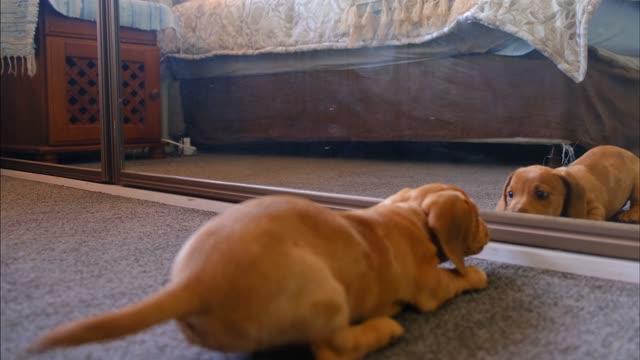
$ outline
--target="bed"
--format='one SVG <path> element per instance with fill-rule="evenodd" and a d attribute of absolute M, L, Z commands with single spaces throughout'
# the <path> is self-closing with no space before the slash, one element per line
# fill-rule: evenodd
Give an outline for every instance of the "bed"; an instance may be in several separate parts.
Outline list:
<path fill-rule="evenodd" d="M 571 143 L 588 147 L 611 143 L 639 153 L 640 149 L 640 90 L 638 30 L 639 2 L 624 0 L 539 1 L 535 7 L 526 2 L 491 0 L 378 0 L 374 1 L 330 0 L 319 1 L 251 0 L 229 1 L 189 0 L 173 6 L 178 31 L 168 30 L 159 35 L 159 43 L 172 77 L 179 81 L 184 129 L 178 136 L 189 135 L 197 146 L 270 141 L 473 141 Z"/>

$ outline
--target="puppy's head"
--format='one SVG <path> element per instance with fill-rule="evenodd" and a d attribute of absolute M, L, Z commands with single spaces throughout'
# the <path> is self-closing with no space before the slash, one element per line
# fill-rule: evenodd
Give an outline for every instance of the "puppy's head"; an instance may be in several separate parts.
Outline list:
<path fill-rule="evenodd" d="M 479 253 L 487 243 L 489 239 L 488 229 L 484 221 L 480 218 L 477 206 L 462 189 L 453 186 L 442 184 L 432 184 L 413 189 L 405 189 L 387 199 L 384 203 L 406 205 L 418 207 L 424 215 L 426 229 L 437 248 L 441 261 L 450 260 L 462 274 L 465 270 L 464 257 Z"/>
<path fill-rule="evenodd" d="M 501 198 L 498 202 L 496 210 L 553 216 L 562 216 L 578 218 L 586 217 L 586 199 L 584 189 L 577 179 L 564 168 L 553 169 L 543 166 L 535 165 L 515 170 L 508 178 L 504 186 Z"/>

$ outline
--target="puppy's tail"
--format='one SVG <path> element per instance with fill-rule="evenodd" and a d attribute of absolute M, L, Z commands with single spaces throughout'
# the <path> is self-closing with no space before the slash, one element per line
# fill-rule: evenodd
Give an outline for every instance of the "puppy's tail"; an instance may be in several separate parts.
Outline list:
<path fill-rule="evenodd" d="M 105 341 L 132 334 L 143 330 L 154 325 L 187 315 L 196 311 L 200 305 L 197 300 L 199 296 L 194 296 L 184 284 L 170 285 L 156 293 L 139 302 L 109 313 L 61 325 L 55 328 L 27 348 L 27 353 L 40 353 L 56 347 L 62 347 L 73 346 L 92 342 Z"/>

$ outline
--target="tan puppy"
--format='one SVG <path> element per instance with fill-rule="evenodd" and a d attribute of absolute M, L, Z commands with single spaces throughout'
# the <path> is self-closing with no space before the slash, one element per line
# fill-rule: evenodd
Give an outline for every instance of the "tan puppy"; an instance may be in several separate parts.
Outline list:
<path fill-rule="evenodd" d="M 477 207 L 461 189 L 441 184 L 433 184 L 414 189 L 405 189 L 376 206 L 362 210 L 340 212 L 330 210 L 307 200 L 285 196 L 271 196 L 248 201 L 216 217 L 195 233 L 180 251 L 173 265 L 170 282 L 163 289 L 140 302 L 110 313 L 60 326 L 32 345 L 32 351 L 112 339 L 133 333 L 175 318 L 189 342 L 211 349 L 229 352 L 250 352 L 290 344 L 310 344 L 316 359 L 357 359 L 369 352 L 386 345 L 404 332 L 402 326 L 390 317 L 398 312 L 404 304 L 411 304 L 423 311 L 431 311 L 463 291 L 484 288 L 487 284 L 486 275 L 476 267 L 465 267 L 464 257 L 480 252 L 488 240 L 487 226 L 479 217 Z M 458 268 L 454 270 L 437 267 L 445 256 Z"/>
<path fill-rule="evenodd" d="M 498 210 L 596 220 L 608 220 L 615 216 L 618 221 L 630 223 L 640 223 L 640 159 L 629 151 L 613 146 L 599 146 L 590 150 L 569 166 L 553 169 L 543 166 L 531 166 L 518 169 L 509 176 L 505 184 L 502 196 L 497 205 Z M 620 212 L 629 199 L 632 207 L 627 211 Z"/>

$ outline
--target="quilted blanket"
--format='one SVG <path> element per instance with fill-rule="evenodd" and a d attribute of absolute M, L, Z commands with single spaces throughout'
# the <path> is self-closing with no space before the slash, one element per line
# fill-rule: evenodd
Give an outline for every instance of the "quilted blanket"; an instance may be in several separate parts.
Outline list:
<path fill-rule="evenodd" d="M 202 59 L 218 55 L 248 55 L 330 49 L 348 49 L 378 46 L 417 44 L 425 42 L 448 33 L 458 21 L 478 22 L 522 38 L 553 61 L 559 68 L 576 82 L 583 81 L 587 66 L 587 30 L 592 15 L 599 5 L 599 0 L 347 0 L 191 0 L 172 7 L 178 23 L 178 32 L 166 31 L 160 36 L 159 43 L 166 56 L 187 59 Z"/>

